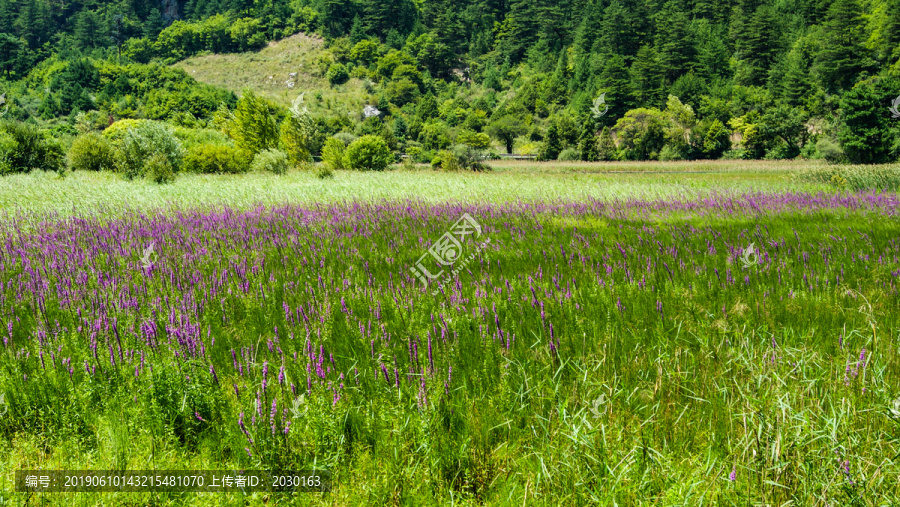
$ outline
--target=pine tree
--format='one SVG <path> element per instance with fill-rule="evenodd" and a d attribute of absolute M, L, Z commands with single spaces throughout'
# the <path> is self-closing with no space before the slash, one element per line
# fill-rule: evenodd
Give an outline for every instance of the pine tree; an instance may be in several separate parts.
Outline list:
<path fill-rule="evenodd" d="M 368 37 L 366 29 L 361 17 L 357 14 L 353 19 L 353 21 L 349 36 L 351 44 L 356 44 L 361 41 Z"/>
<path fill-rule="evenodd" d="M 786 54 L 785 71 L 781 84 L 782 97 L 789 105 L 798 106 L 804 105 L 806 99 L 810 94 L 813 88 L 813 84 L 810 74 L 810 63 L 799 50 L 795 49 Z"/>
<path fill-rule="evenodd" d="M 601 161 L 613 161 L 618 159 L 617 149 L 612 137 L 609 127 L 604 127 L 599 135 L 597 158 Z"/>
<path fill-rule="evenodd" d="M 578 146 L 579 156 L 582 161 L 595 161 L 599 160 L 598 155 L 597 134 L 596 124 L 592 116 L 588 116 L 583 122 L 582 130 L 578 142 Z"/>
<path fill-rule="evenodd" d="M 600 125 L 609 126 L 613 125 L 617 119 L 623 116 L 627 110 L 631 109 L 634 104 L 631 89 L 631 83 L 627 74 L 621 70 L 626 68 L 624 56 L 617 55 L 606 55 L 603 68 L 598 81 L 600 92 L 605 93 L 605 102 L 609 109 L 605 115 L 597 121 Z"/>
<path fill-rule="evenodd" d="M 774 8 L 768 5 L 762 5 L 757 8 L 747 25 L 743 35 L 744 44 L 742 57 L 748 64 L 748 84 L 763 85 L 768 77 L 768 73 L 780 50 L 780 40 L 781 30 L 779 20 Z"/>
<path fill-rule="evenodd" d="M 638 104 L 642 107 L 650 107 L 661 106 L 663 102 L 663 73 L 659 66 L 657 53 L 651 45 L 647 44 L 638 51 L 636 58 L 630 69 L 633 93 Z"/>
<path fill-rule="evenodd" d="M 165 26 L 165 22 L 163 20 L 159 10 L 153 7 L 144 24 L 144 36 L 153 39 L 160 33 Z"/>
<path fill-rule="evenodd" d="M 556 160 L 562 150 L 561 143 L 557 127 L 555 122 L 550 124 L 545 139 L 538 157 L 539 160 L 548 161 Z"/>
<path fill-rule="evenodd" d="M 827 88 L 833 91 L 847 89 L 851 87 L 861 72 L 867 68 L 868 53 L 863 44 L 865 38 L 864 27 L 864 21 L 861 15 L 862 9 L 856 0 L 836 0 L 829 9 L 824 27 L 825 36 L 818 58 L 818 69 Z"/>
<path fill-rule="evenodd" d="M 322 0 L 320 15 L 320 23 L 326 35 L 333 37 L 337 37 L 346 34 L 356 15 L 356 7 L 353 0 Z"/>
<path fill-rule="evenodd" d="M 366 0 L 363 4 L 364 21 L 369 33 L 385 38 L 391 27 L 404 34 L 409 33 L 416 20 L 416 7 L 411 0 Z"/>
<path fill-rule="evenodd" d="M 690 70 L 695 66 L 696 56 L 694 46 L 693 35 L 689 29 L 689 23 L 683 8 L 677 0 L 670 0 L 665 3 L 663 10 L 657 15 L 656 30 L 656 44 L 660 68 L 668 84 L 673 83 L 676 79 Z"/>
<path fill-rule="evenodd" d="M 74 32 L 75 47 L 82 50 L 88 50 L 98 46 L 101 36 L 100 24 L 95 13 L 89 10 L 82 10 L 76 17 Z"/>
<path fill-rule="evenodd" d="M 623 0 L 613 0 L 604 10 L 599 39 L 593 48 L 593 52 L 617 54 L 624 56 L 627 61 L 632 61 L 638 53 L 649 27 L 646 22 L 646 17 L 639 4 L 627 2 L 631 5 L 626 5 Z"/>

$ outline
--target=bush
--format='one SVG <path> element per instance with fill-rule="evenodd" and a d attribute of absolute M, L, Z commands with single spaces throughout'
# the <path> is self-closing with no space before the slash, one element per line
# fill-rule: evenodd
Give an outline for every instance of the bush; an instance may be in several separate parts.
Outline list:
<path fill-rule="evenodd" d="M 823 136 L 816 144 L 816 154 L 827 161 L 833 163 L 838 163 L 844 161 L 846 157 L 840 145 L 831 139 Z"/>
<path fill-rule="evenodd" d="M 120 149 L 124 142 L 124 138 L 128 130 L 152 122 L 148 120 L 122 119 L 115 122 L 102 132 L 103 137 L 110 141 L 116 147 Z"/>
<path fill-rule="evenodd" d="M 92 171 L 111 170 L 115 170 L 115 159 L 113 155 L 113 144 L 101 135 L 95 132 L 83 134 L 75 138 L 73 142 L 68 155 L 69 165 L 72 170 Z"/>
<path fill-rule="evenodd" d="M 151 155 L 146 164 L 146 172 L 151 180 L 159 184 L 171 183 L 175 177 L 175 170 L 169 158 L 163 152 L 156 152 Z"/>
<path fill-rule="evenodd" d="M 318 164 L 315 169 L 315 174 L 318 178 L 322 179 L 329 178 L 333 178 L 333 172 L 329 166 L 325 164 Z"/>
<path fill-rule="evenodd" d="M 461 168 L 456 157 L 455 157 L 453 153 L 448 150 L 442 150 L 432 159 L 431 164 L 434 169 L 438 169 L 439 168 L 445 171 L 450 171 L 454 172 L 459 170 Z"/>
<path fill-rule="evenodd" d="M 464 130 L 457 135 L 457 141 L 461 144 L 467 145 L 477 149 L 487 149 L 490 145 L 490 137 L 485 133 L 476 133 L 472 131 Z"/>
<path fill-rule="evenodd" d="M 431 162 L 433 168 L 440 168 L 446 171 L 453 171 L 464 170 L 481 171 L 488 170 L 491 168 L 482 162 L 484 157 L 480 151 L 465 145 L 455 145 L 452 150 L 443 150 L 436 155 Z"/>
<path fill-rule="evenodd" d="M 271 172 L 280 175 L 286 174 L 289 164 L 288 155 L 283 151 L 276 149 L 269 149 L 258 153 L 254 158 L 251 164 L 250 169 L 255 172 Z"/>
<path fill-rule="evenodd" d="M 347 82 L 350 76 L 347 67 L 340 63 L 334 63 L 329 68 L 326 74 L 326 77 L 332 86 L 343 84 Z"/>
<path fill-rule="evenodd" d="M 0 132 L 5 139 L 1 148 L 4 152 L 0 158 L 4 159 L 3 166 L 8 167 L 10 172 L 27 172 L 33 169 L 38 169 L 48 171 L 58 171 L 64 164 L 64 153 L 62 148 L 56 140 L 49 138 L 35 126 L 18 122 L 5 122 L 0 127 Z"/>
<path fill-rule="evenodd" d="M 345 143 L 336 137 L 332 137 L 327 139 L 322 150 L 322 160 L 326 166 L 327 165 L 330 170 L 340 170 L 344 169 Z"/>
<path fill-rule="evenodd" d="M 579 150 L 572 148 L 566 148 L 560 152 L 559 156 L 558 156 L 557 160 L 562 161 L 577 161 L 581 159 Z"/>
<path fill-rule="evenodd" d="M 350 145 L 354 141 L 359 138 L 355 134 L 348 132 L 339 132 L 332 137 L 339 140 L 343 143 L 345 147 Z"/>
<path fill-rule="evenodd" d="M 15 148 L 15 142 L 11 136 L 4 132 L 0 131 L 0 175 L 7 174 L 13 172 L 13 167 L 10 159 L 11 155 Z"/>
<path fill-rule="evenodd" d="M 393 156 L 386 142 L 381 137 L 373 135 L 366 135 L 351 143 L 347 148 L 345 154 L 345 163 L 348 168 L 356 170 L 364 170 L 383 171 L 393 160 Z"/>
<path fill-rule="evenodd" d="M 183 169 L 188 172 L 204 174 L 234 174 L 247 172 L 249 168 L 249 162 L 246 155 L 236 148 L 229 146 L 207 144 L 194 147 L 188 150 L 184 157 L 183 164 Z"/>
<path fill-rule="evenodd" d="M 181 144 L 169 127 L 162 123 L 154 122 L 146 122 L 128 130 L 124 136 L 122 149 L 123 157 L 122 162 L 124 166 L 119 168 L 129 179 L 144 174 L 145 170 L 144 164 L 148 162 L 153 156 L 158 154 L 165 157 L 173 172 L 177 171 L 180 166 L 183 154 Z"/>

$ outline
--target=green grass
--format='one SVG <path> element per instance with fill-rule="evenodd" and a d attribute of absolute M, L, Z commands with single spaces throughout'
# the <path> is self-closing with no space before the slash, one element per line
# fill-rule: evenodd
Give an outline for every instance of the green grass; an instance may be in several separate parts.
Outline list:
<path fill-rule="evenodd" d="M 359 78 L 333 88 L 318 70 L 318 61 L 325 53 L 323 40 L 300 33 L 279 41 L 274 41 L 258 52 L 230 54 L 215 54 L 191 57 L 172 66 L 181 69 L 198 81 L 233 91 L 239 95 L 246 89 L 250 89 L 273 102 L 288 107 L 300 93 L 306 93 L 304 103 L 312 113 L 327 112 L 331 115 L 338 113 L 360 115 L 369 96 Z M 292 89 L 286 83 L 291 73 L 297 73 Z"/>
<path fill-rule="evenodd" d="M 61 212 L 62 223 L 29 213 L 0 227 L 0 337 L 10 341 L 0 347 L 0 388 L 10 407 L 0 422 L 0 504 L 29 505 L 585 505 L 735 506 L 756 505 L 883 506 L 900 502 L 900 319 L 897 280 L 900 270 L 896 194 L 874 194 L 882 206 L 851 211 L 854 195 L 841 195 L 847 204 L 827 211 L 781 210 L 761 196 L 747 209 L 723 205 L 683 214 L 641 206 L 630 210 L 583 207 L 588 194 L 606 199 L 744 191 L 823 190 L 825 185 L 792 183 L 793 164 L 624 164 L 645 174 L 604 174 L 623 164 L 503 164 L 489 174 L 448 174 L 426 170 L 372 174 L 339 172 L 332 182 L 294 171 L 285 178 L 256 174 L 232 178 L 188 176 L 169 186 L 120 181 L 111 175 L 27 175 L 0 179 L 4 204 L 19 190 L 23 209 Z M 328 495 L 46 494 L 38 498 L 9 493 L 15 469 L 142 469 L 309 468 L 315 464 L 334 472 L 334 491 Z M 440 294 L 422 288 L 408 270 L 465 210 L 474 216 L 490 242 Z M 304 202 L 302 213 L 289 208 L 240 214 L 167 213 L 206 204 L 231 203 L 245 209 L 255 202 Z M 292 420 L 287 435 L 280 414 L 270 432 L 268 409 L 275 398 L 279 413 L 296 401 L 291 385 L 305 395 L 304 416 Z M 105 205 L 117 221 L 84 215 L 85 222 L 68 221 L 73 201 L 82 209 Z M 148 241 L 155 241 L 158 254 L 153 271 L 141 270 L 139 258 Z M 759 264 L 744 268 L 740 256 L 750 242 L 759 250 Z M 147 210 L 170 203 L 161 214 L 126 210 L 116 202 Z M 156 344 L 139 330 L 152 322 L 157 327 Z M 176 337 L 175 329 L 203 345 L 202 352 Z M 257 390 L 267 393 L 255 424 Z M 252 443 L 236 423 L 242 411 Z M 679 174 L 649 174 L 659 167 L 674 168 Z M 717 173 L 687 174 L 698 167 L 717 168 Z M 59 364 L 70 357 L 73 373 Z M 552 199 L 561 206 L 540 211 Z M 322 351 L 322 378 L 315 372 Z"/>
<path fill-rule="evenodd" d="M 105 206 L 111 213 L 126 207 L 145 210 L 169 207 L 189 207 L 223 204 L 244 208 L 256 205 L 290 202 L 333 202 L 415 198 L 430 202 L 461 200 L 484 202 L 594 198 L 605 199 L 640 196 L 654 198 L 676 195 L 703 195 L 715 191 L 769 191 L 792 190 L 815 191 L 832 189 L 827 183 L 794 182 L 790 177 L 801 165 L 796 163 L 702 162 L 655 163 L 531 163 L 499 161 L 491 163 L 495 170 L 485 173 L 444 173 L 423 165 L 414 171 L 392 170 L 377 174 L 338 170 L 333 179 L 318 179 L 311 172 L 293 171 L 282 177 L 270 174 L 224 175 L 181 174 L 172 185 L 158 185 L 148 180 L 126 181 L 116 174 L 75 172 L 62 179 L 54 173 L 19 174 L 0 178 L 0 210 L 53 211 L 63 213 L 94 211 Z"/>

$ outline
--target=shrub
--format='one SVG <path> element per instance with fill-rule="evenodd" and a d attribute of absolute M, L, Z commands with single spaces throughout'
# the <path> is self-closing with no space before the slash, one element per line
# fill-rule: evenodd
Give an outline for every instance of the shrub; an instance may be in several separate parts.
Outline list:
<path fill-rule="evenodd" d="M 169 158 L 163 152 L 156 152 L 150 156 L 146 163 L 146 172 L 151 180 L 159 184 L 171 183 L 175 177 L 175 170 Z"/>
<path fill-rule="evenodd" d="M 6 161 L 2 164 L 9 167 L 9 171 L 16 172 L 25 172 L 35 169 L 50 171 L 56 171 L 64 165 L 64 153 L 62 148 L 56 140 L 49 138 L 34 125 L 17 122 L 5 122 L 0 127 L 0 133 L 4 134 L 5 138 L 2 157 Z"/>
<path fill-rule="evenodd" d="M 113 148 L 112 143 L 101 135 L 95 132 L 83 134 L 75 138 L 73 142 L 68 155 L 69 165 L 72 170 L 94 171 L 109 170 L 115 170 L 115 159 L 113 155 Z"/>
<path fill-rule="evenodd" d="M 348 132 L 339 132 L 332 137 L 339 140 L 343 143 L 345 147 L 350 145 L 354 141 L 359 138 L 355 134 Z"/>
<path fill-rule="evenodd" d="M 456 161 L 462 169 L 476 171 L 490 170 L 491 167 L 483 163 L 485 156 L 482 151 L 466 145 L 458 145 L 453 147 L 452 153 L 456 159 Z"/>
<path fill-rule="evenodd" d="M 343 84 L 347 82 L 350 76 L 347 67 L 340 63 L 334 63 L 329 68 L 326 74 L 326 77 L 332 86 Z"/>
<path fill-rule="evenodd" d="M 195 147 L 203 145 L 233 145 L 231 139 L 221 132 L 215 129 L 179 127 L 173 127 L 173 133 L 180 142 L 185 150 L 189 150 Z"/>
<path fill-rule="evenodd" d="M 351 169 L 358 170 L 366 170 L 383 171 L 393 160 L 393 156 L 386 142 L 381 137 L 373 135 L 366 135 L 351 143 L 347 148 L 345 154 L 345 165 Z"/>
<path fill-rule="evenodd" d="M 476 133 L 472 131 L 464 130 L 457 135 L 457 141 L 461 144 L 467 145 L 477 149 L 487 149 L 490 145 L 490 137 L 485 133 Z"/>
<path fill-rule="evenodd" d="M 183 169 L 188 172 L 207 174 L 230 174 L 243 173 L 249 171 L 249 162 L 245 154 L 238 149 L 230 146 L 208 144 L 193 147 L 185 154 L 183 162 Z"/>
<path fill-rule="evenodd" d="M 438 169 L 439 168 L 445 171 L 458 171 L 461 167 L 453 153 L 448 150 L 442 150 L 432 159 L 431 164 L 434 169 Z"/>
<path fill-rule="evenodd" d="M 578 149 L 572 148 L 566 148 L 560 152 L 557 160 L 562 161 L 576 161 L 580 160 L 580 153 Z"/>
<path fill-rule="evenodd" d="M 315 174 L 318 178 L 322 179 L 329 178 L 333 178 L 333 172 L 330 167 L 326 164 L 318 164 L 315 169 Z"/>
<path fill-rule="evenodd" d="M 280 175 L 286 174 L 289 164 L 288 155 L 283 151 L 276 149 L 269 149 L 258 153 L 254 158 L 251 164 L 250 169 L 255 172 L 271 172 Z"/>
<path fill-rule="evenodd" d="M 327 165 L 330 170 L 340 170 L 344 169 L 345 144 L 341 140 L 336 137 L 332 137 L 327 139 L 322 150 L 322 159 L 325 165 Z"/>
<path fill-rule="evenodd" d="M 827 137 L 822 137 L 816 144 L 816 153 L 822 158 L 829 162 L 836 163 L 841 162 L 845 160 L 845 155 L 840 145 L 835 142 L 831 139 Z"/>
<path fill-rule="evenodd" d="M 122 147 L 125 135 L 130 129 L 152 122 L 148 120 L 122 119 L 115 122 L 103 131 L 102 135 L 111 142 L 112 142 L 115 147 L 120 148 Z"/>
<path fill-rule="evenodd" d="M 418 140 L 426 149 L 439 150 L 444 149 L 450 146 L 450 140 L 448 134 L 449 130 L 445 123 L 437 122 L 425 124 L 419 135 Z"/>
<path fill-rule="evenodd" d="M 13 167 L 10 159 L 11 155 L 15 148 L 15 142 L 11 136 L 4 132 L 0 131 L 0 175 L 7 174 L 13 172 Z"/>
<path fill-rule="evenodd" d="M 182 149 L 181 144 L 170 129 L 164 124 L 156 122 L 146 122 L 128 130 L 124 136 L 122 149 L 123 157 L 122 161 L 123 167 L 119 168 L 129 179 L 144 174 L 145 169 L 144 164 L 148 162 L 152 156 L 159 154 L 165 156 L 173 172 L 177 171 L 180 166 L 182 155 Z"/>

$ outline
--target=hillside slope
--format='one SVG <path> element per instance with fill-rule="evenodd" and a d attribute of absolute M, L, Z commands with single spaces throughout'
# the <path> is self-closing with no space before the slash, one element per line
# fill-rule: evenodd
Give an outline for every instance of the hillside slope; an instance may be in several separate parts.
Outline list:
<path fill-rule="evenodd" d="M 182 69 L 198 81 L 233 91 L 239 95 L 247 88 L 279 105 L 288 106 L 301 93 L 305 93 L 305 103 L 313 113 L 326 111 L 331 115 L 343 113 L 360 114 L 368 96 L 361 79 L 352 79 L 345 84 L 333 87 L 317 70 L 320 58 L 325 54 L 324 40 L 299 33 L 287 38 L 270 42 L 268 46 L 257 52 L 222 54 L 210 54 L 192 57 L 174 64 L 174 68 Z"/>

